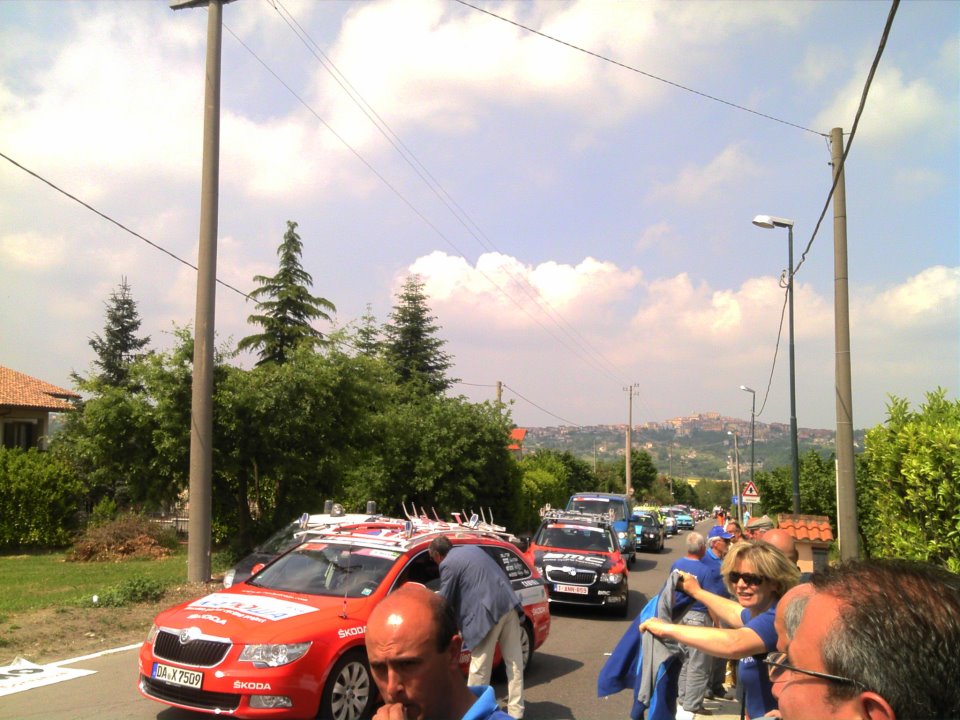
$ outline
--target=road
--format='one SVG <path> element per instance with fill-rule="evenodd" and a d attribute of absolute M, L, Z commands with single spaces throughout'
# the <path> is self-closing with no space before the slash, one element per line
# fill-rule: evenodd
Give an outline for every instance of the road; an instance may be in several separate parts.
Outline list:
<path fill-rule="evenodd" d="M 630 620 L 610 617 L 596 611 L 552 608 L 552 625 L 550 637 L 534 657 L 526 678 L 526 720 L 619 720 L 629 716 L 631 694 L 627 691 L 603 700 L 596 698 L 596 679 L 607 655 L 629 626 Z M 136 689 L 137 675 L 136 650 L 132 649 L 68 664 L 62 667 L 95 671 L 89 675 L 0 697 L 0 720 L 200 720 L 211 715 L 176 710 L 142 698 Z M 658 554 L 639 553 L 630 574 L 630 618 L 634 617 L 662 584 L 673 561 L 683 555 L 685 533 L 668 539 L 663 552 Z M 502 682 L 496 686 L 500 698 L 505 699 L 506 687 Z M 697 526 L 705 534 L 712 521 L 708 520 Z"/>

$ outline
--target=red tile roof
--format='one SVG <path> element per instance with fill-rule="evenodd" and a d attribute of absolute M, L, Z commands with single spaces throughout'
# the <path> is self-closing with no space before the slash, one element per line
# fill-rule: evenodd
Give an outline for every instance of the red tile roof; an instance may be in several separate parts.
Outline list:
<path fill-rule="evenodd" d="M 507 446 L 509 450 L 519 450 L 521 447 L 527 433 L 527 430 L 523 428 L 513 428 L 510 432 L 510 436 L 511 444 Z"/>
<path fill-rule="evenodd" d="M 828 544 L 833 542 L 834 538 L 828 516 L 778 514 L 777 519 L 779 528 L 784 530 L 794 537 L 797 541 L 819 544 Z"/>
<path fill-rule="evenodd" d="M 80 395 L 72 391 L 61 388 L 25 374 L 0 366 L 0 406 L 15 407 L 58 412 L 72 410 L 74 406 L 67 400 L 72 399 L 79 399 Z"/>

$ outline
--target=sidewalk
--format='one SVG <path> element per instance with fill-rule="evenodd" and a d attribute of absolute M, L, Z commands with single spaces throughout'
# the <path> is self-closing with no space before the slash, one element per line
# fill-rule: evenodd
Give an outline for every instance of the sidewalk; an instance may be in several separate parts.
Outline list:
<path fill-rule="evenodd" d="M 709 711 L 709 714 L 702 713 L 698 713 L 694 715 L 695 720 L 701 720 L 705 719 L 714 720 L 740 720 L 741 714 L 739 702 L 735 700 L 713 699 L 704 699 L 704 708 Z"/>

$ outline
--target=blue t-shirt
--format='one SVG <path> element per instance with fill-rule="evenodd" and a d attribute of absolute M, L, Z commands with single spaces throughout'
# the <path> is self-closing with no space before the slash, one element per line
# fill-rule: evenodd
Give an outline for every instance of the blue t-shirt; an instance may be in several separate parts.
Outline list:
<path fill-rule="evenodd" d="M 684 556 L 675 561 L 671 567 L 671 571 L 678 570 L 689 573 L 695 576 L 702 587 L 704 586 L 705 578 L 707 577 L 708 569 L 704 563 Z M 674 611 L 690 606 L 690 610 L 706 613 L 707 609 L 703 603 L 695 602 L 691 605 L 692 597 L 678 590 L 674 592 L 674 600 L 673 607 Z"/>
<path fill-rule="evenodd" d="M 703 588 L 721 597 L 727 598 L 731 597 L 723 581 L 721 571 L 722 559 L 715 555 L 711 549 L 708 549 L 705 554 L 701 562 L 709 569 L 705 580 L 701 584 Z"/>
<path fill-rule="evenodd" d="M 745 695 L 746 715 L 751 718 L 759 718 L 777 708 L 777 703 L 772 694 L 772 685 L 768 677 L 767 667 L 762 661 L 765 654 L 776 650 L 777 638 L 774 622 L 777 605 L 776 601 L 769 609 L 755 617 L 751 617 L 749 610 L 745 608 L 741 613 L 741 619 L 745 627 L 755 631 L 763 642 L 765 647 L 763 654 L 744 658 L 739 661 L 738 677 L 744 689 Z"/>
<path fill-rule="evenodd" d="M 460 720 L 513 720 L 512 716 L 500 710 L 492 687 L 488 685 L 484 686 L 469 686 L 468 688 L 478 699 Z"/>

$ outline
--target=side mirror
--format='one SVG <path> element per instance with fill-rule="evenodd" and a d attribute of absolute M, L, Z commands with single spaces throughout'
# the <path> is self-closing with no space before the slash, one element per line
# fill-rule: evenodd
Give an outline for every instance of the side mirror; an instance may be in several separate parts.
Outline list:
<path fill-rule="evenodd" d="M 528 536 L 521 536 L 517 542 L 517 546 L 521 552 L 525 552 L 529 549 L 530 545 L 531 538 Z"/>
<path fill-rule="evenodd" d="M 265 563 L 257 563 L 252 567 L 251 571 L 251 575 L 255 575 L 261 571 L 265 566 Z"/>

